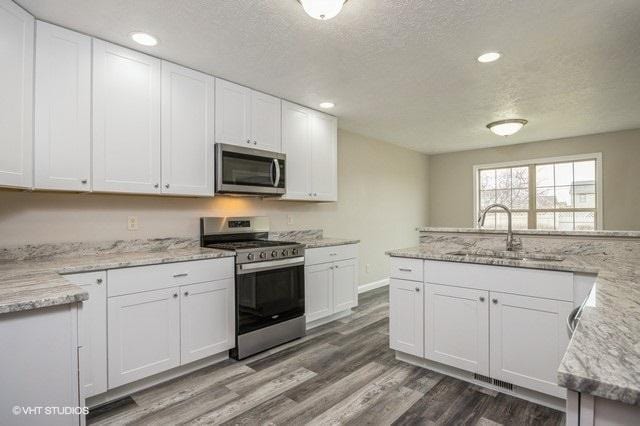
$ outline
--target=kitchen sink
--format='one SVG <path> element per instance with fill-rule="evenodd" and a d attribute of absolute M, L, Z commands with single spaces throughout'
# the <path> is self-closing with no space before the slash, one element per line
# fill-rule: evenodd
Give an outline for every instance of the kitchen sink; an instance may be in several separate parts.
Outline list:
<path fill-rule="evenodd" d="M 535 261 L 546 261 L 559 262 L 564 260 L 565 258 L 557 255 L 540 253 L 534 253 L 519 251 L 504 251 L 482 250 L 460 250 L 447 253 L 448 255 L 481 257 L 501 259 L 506 259 L 524 261 L 528 260 Z"/>

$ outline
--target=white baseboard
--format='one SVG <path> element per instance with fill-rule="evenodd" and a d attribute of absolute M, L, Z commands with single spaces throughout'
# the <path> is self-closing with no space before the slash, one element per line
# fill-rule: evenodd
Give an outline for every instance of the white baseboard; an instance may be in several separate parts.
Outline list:
<path fill-rule="evenodd" d="M 362 293 L 389 285 L 389 278 L 386 278 L 381 280 L 368 283 L 360 285 L 358 288 L 358 294 Z"/>

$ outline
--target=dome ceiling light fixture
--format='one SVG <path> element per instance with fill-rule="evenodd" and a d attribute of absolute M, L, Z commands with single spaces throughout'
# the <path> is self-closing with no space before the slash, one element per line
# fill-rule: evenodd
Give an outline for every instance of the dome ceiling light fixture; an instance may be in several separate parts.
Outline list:
<path fill-rule="evenodd" d="M 527 120 L 523 119 L 506 119 L 489 123 L 486 127 L 490 130 L 495 134 L 501 136 L 509 136 L 514 134 L 521 130 L 528 122 Z"/>
<path fill-rule="evenodd" d="M 136 42 L 144 46 L 154 46 L 158 44 L 158 39 L 153 36 L 147 33 L 143 32 L 132 32 L 134 33 L 130 33 L 130 37 Z"/>
<path fill-rule="evenodd" d="M 500 59 L 501 55 L 499 52 L 488 52 L 481 55 L 477 58 L 478 62 L 483 63 L 488 63 L 493 62 L 499 59 Z"/>
<path fill-rule="evenodd" d="M 349 0 L 297 0 L 302 6 L 306 13 L 314 19 L 323 20 L 327 20 L 331 19 L 339 14 L 343 7 L 343 5 Z"/>

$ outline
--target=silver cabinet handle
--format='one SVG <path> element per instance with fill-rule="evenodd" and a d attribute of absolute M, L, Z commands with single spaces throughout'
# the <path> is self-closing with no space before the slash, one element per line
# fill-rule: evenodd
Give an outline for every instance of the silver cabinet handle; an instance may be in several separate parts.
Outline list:
<path fill-rule="evenodd" d="M 329 253 L 330 256 L 335 256 L 338 254 L 334 252 L 333 253 Z"/>
<path fill-rule="evenodd" d="M 249 144 L 251 144 L 251 140 L 249 139 L 247 139 L 246 143 Z"/>
<path fill-rule="evenodd" d="M 408 268 L 399 268 L 399 271 L 408 272 L 412 272 L 412 269 Z"/>
<path fill-rule="evenodd" d="M 173 298 L 177 298 L 178 297 L 178 293 L 174 293 L 173 296 Z"/>
<path fill-rule="evenodd" d="M 317 197 L 319 195 L 316 193 L 312 194 Z"/>
<path fill-rule="evenodd" d="M 189 296 L 189 292 L 187 290 L 185 293 L 184 291 L 184 296 Z"/>
<path fill-rule="evenodd" d="M 256 145 L 257 145 L 257 141 L 254 141 L 253 144 Z"/>
<path fill-rule="evenodd" d="M 312 193 L 308 193 L 308 196 L 312 196 L 313 194 Z"/>
<path fill-rule="evenodd" d="M 420 292 L 420 288 L 418 287 L 415 288 L 416 292 Z"/>
<path fill-rule="evenodd" d="M 158 188 L 159 186 L 159 185 L 157 182 L 155 185 L 154 183 L 154 188 Z"/>
<path fill-rule="evenodd" d="M 166 189 L 170 188 L 170 184 L 168 182 L 166 185 L 165 183 L 165 188 L 168 188 Z"/>
<path fill-rule="evenodd" d="M 184 277 L 188 276 L 188 273 L 177 273 L 179 274 L 174 274 L 173 277 L 175 278 Z"/>
<path fill-rule="evenodd" d="M 103 283 L 103 279 L 102 278 L 98 278 L 96 281 L 97 284 L 100 285 Z"/>
<path fill-rule="evenodd" d="M 498 302 L 498 299 L 494 298 L 493 300 L 492 298 L 492 303 L 495 304 L 499 303 Z"/>
<path fill-rule="evenodd" d="M 483 296 L 479 297 L 480 302 L 484 302 L 485 301 L 485 297 L 481 297 Z"/>
<path fill-rule="evenodd" d="M 86 179 L 82 179 L 81 182 L 83 184 L 87 184 L 88 180 Z"/>

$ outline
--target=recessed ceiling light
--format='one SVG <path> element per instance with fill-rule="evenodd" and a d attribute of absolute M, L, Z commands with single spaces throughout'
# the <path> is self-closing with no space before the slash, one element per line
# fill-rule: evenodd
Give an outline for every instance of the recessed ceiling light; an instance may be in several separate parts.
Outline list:
<path fill-rule="evenodd" d="M 312 17 L 319 20 L 328 20 L 338 15 L 342 9 L 347 0 L 298 0 L 307 14 Z"/>
<path fill-rule="evenodd" d="M 153 46 L 157 45 L 158 41 L 155 37 L 149 34 L 142 32 L 134 32 L 130 34 L 130 35 L 133 40 L 138 43 L 145 46 Z"/>
<path fill-rule="evenodd" d="M 492 62 L 498 60 L 501 56 L 501 54 L 497 52 L 490 52 L 480 55 L 477 59 L 478 61 L 482 63 L 487 63 Z"/>
<path fill-rule="evenodd" d="M 509 136 L 514 134 L 521 130 L 528 121 L 523 119 L 509 119 L 505 120 L 502 120 L 490 123 L 485 127 L 489 128 L 494 134 L 501 136 Z"/>
<path fill-rule="evenodd" d="M 319 106 L 326 109 L 332 108 L 336 105 L 332 102 L 321 102 Z"/>

